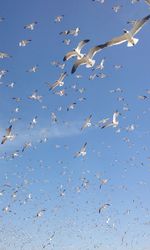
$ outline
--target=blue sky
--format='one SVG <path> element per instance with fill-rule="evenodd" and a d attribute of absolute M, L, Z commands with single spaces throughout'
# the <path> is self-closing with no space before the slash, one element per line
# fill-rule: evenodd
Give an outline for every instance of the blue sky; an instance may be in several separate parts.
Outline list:
<path fill-rule="evenodd" d="M 1 37 L 0 46 L 0 52 L 8 53 L 12 57 L 0 59 L 0 70 L 9 70 L 0 80 L 0 135 L 2 140 L 8 127 L 12 124 L 12 132 L 15 136 L 14 140 L 1 144 L 0 151 L 1 174 L 0 179 L 0 217 L 1 221 L 0 244 L 2 249 L 13 250 L 39 250 L 44 249 L 63 250 L 92 250 L 97 249 L 122 250 L 126 249 L 141 250 L 148 250 L 150 245 L 149 228 L 150 224 L 149 177 L 149 141 L 150 137 L 149 122 L 150 116 L 149 95 L 146 91 L 150 89 L 149 66 L 149 49 L 150 37 L 149 33 L 150 23 L 146 24 L 136 36 L 139 40 L 135 47 L 127 48 L 126 43 L 106 48 L 94 56 L 96 67 L 105 57 L 104 70 L 93 70 L 82 65 L 71 75 L 71 69 L 76 59 L 66 60 L 64 70 L 52 64 L 53 60 L 63 64 L 63 58 L 67 52 L 75 48 L 81 40 L 91 39 L 83 49 L 84 54 L 91 48 L 122 34 L 124 29 L 130 30 L 131 26 L 126 21 L 141 19 L 149 14 L 149 6 L 142 0 L 133 4 L 130 0 L 106 1 L 102 4 L 91 0 L 45 0 L 15 1 L 1 0 L 1 9 L 0 16 L 5 18 L 0 24 Z M 117 109 L 120 113 L 118 126 L 101 129 L 98 125 L 99 121 L 105 118 L 112 118 L 113 114 Z M 48 83 L 54 83 L 59 77 L 62 72 L 67 72 L 63 87 L 58 87 L 53 91 L 49 91 Z M 80 27 L 79 36 L 67 35 L 60 35 L 59 32 Z M 73 157 L 87 141 L 86 156 Z M 84 121 L 92 114 L 91 126 L 81 130 Z M 41 101 L 28 99 L 35 91 L 42 97 Z M 24 25 L 37 21 L 34 30 L 24 29 Z M 93 81 L 88 78 L 95 73 L 105 73 L 105 78 L 95 77 Z M 19 47 L 19 41 L 30 38 L 30 43 L 24 47 Z M 65 88 L 66 96 L 60 96 L 54 92 Z M 34 73 L 26 72 L 37 64 L 39 70 Z M 32 128 L 29 123 L 37 116 L 37 124 Z M 51 120 L 51 113 L 56 113 L 57 119 L 56 123 Z M 55 18 L 60 15 L 64 15 L 61 22 L 55 22 Z M 116 13 L 111 7 L 121 5 L 120 10 Z M 99 208 L 105 204 L 111 204 L 104 209 L 99 214 Z M 67 111 L 67 107 L 75 102 L 75 108 Z M 103 179 L 109 180 L 100 189 L 100 184 Z M 66 46 L 63 39 L 70 39 L 70 44 Z M 22 153 L 25 143 L 31 144 Z M 14 101 L 16 97 L 22 98 L 20 102 Z M 115 69 L 115 65 L 121 65 L 121 69 Z M 15 82 L 13 89 L 8 84 Z M 13 152 L 17 152 L 17 156 L 13 158 Z"/>

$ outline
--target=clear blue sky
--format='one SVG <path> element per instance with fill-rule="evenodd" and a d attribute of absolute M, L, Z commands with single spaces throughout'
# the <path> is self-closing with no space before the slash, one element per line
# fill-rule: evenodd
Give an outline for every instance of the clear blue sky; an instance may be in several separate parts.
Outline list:
<path fill-rule="evenodd" d="M 64 69 L 52 65 L 53 60 L 63 64 L 63 58 L 67 52 L 73 50 L 82 39 L 90 39 L 89 43 L 82 49 L 84 54 L 91 48 L 122 34 L 124 29 L 130 30 L 131 26 L 126 21 L 141 19 L 149 14 L 149 6 L 142 0 L 132 5 L 131 0 L 122 1 L 105 0 L 104 4 L 90 0 L 45 0 L 15 1 L 1 0 L 1 9 L 0 16 L 5 18 L 0 24 L 0 52 L 8 53 L 12 57 L 0 59 L 0 70 L 8 70 L 7 74 L 0 79 L 0 135 L 2 139 L 8 127 L 12 124 L 12 133 L 16 138 L 0 146 L 0 163 L 1 167 L 0 184 L 0 249 L 14 250 L 39 250 L 43 249 L 64 250 L 132 250 L 149 250 L 150 242 L 150 201 L 149 197 L 150 185 L 150 154 L 149 99 L 150 95 L 146 91 L 150 89 L 149 62 L 150 25 L 149 21 L 136 36 L 139 40 L 136 46 L 129 48 L 124 44 L 104 49 L 94 57 L 97 66 L 105 57 L 104 67 L 102 71 L 80 66 L 75 73 L 71 75 L 71 69 L 76 59 L 72 58 L 65 63 Z M 120 113 L 119 118 L 119 124 L 117 128 L 110 127 L 103 129 L 97 126 L 98 122 L 106 117 L 112 119 L 113 114 L 117 109 Z M 67 71 L 63 87 L 58 87 L 53 91 L 49 91 L 47 83 L 54 83 L 59 77 L 61 73 Z M 60 35 L 59 32 L 80 27 L 79 36 L 67 35 Z M 79 151 L 87 141 L 86 156 L 74 157 L 75 153 Z M 91 126 L 81 131 L 82 126 L 86 118 L 92 113 Z M 27 98 L 36 90 L 42 98 L 41 102 Z M 96 77 L 90 81 L 89 76 L 95 73 L 103 73 L 107 75 L 103 79 Z M 24 29 L 24 25 L 37 21 L 34 30 Z M 31 39 L 30 43 L 24 47 L 19 47 L 19 41 Z M 66 96 L 60 96 L 54 92 L 65 88 Z M 37 64 L 39 70 L 34 73 L 26 72 Z M 50 118 L 53 111 L 56 115 L 58 120 L 55 124 Z M 37 116 L 37 124 L 32 128 L 29 123 Z M 64 15 L 61 22 L 55 22 L 55 18 L 60 15 Z M 120 10 L 116 13 L 111 7 L 121 5 Z M 111 204 L 105 208 L 99 214 L 99 208 L 105 204 Z M 109 181 L 100 188 L 100 181 L 105 179 Z M 75 102 L 75 108 L 67 111 L 67 107 Z M 25 143 L 31 143 L 31 147 L 27 148 L 22 152 Z M 65 45 L 63 39 L 70 39 L 70 45 Z M 15 102 L 14 97 L 21 97 L 21 102 Z M 12 154 L 17 151 L 19 155 L 13 158 Z M 115 69 L 114 65 L 122 65 L 120 69 Z M 11 82 L 15 83 L 13 88 L 9 87 Z M 18 119 L 14 122 L 9 120 L 14 118 Z M 79 98 L 86 98 L 82 102 Z M 14 111 L 19 107 L 19 112 Z M 83 78 L 77 78 L 79 74 Z"/>

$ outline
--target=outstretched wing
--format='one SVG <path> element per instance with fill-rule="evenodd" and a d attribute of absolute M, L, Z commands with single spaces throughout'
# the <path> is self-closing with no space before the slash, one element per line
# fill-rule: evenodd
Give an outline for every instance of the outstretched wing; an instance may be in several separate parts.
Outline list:
<path fill-rule="evenodd" d="M 91 40 L 88 39 L 80 41 L 76 49 L 80 52 L 81 50 L 86 44 L 87 43 Z"/>
<path fill-rule="evenodd" d="M 75 50 L 69 52 L 64 56 L 63 61 L 69 60 L 71 58 L 75 56 L 77 56 L 77 54 Z"/>
<path fill-rule="evenodd" d="M 106 45 L 104 44 L 96 46 L 92 48 L 91 48 L 86 56 L 92 59 L 96 53 L 106 47 Z"/>
<path fill-rule="evenodd" d="M 147 16 L 140 20 L 137 20 L 134 25 L 130 32 L 132 36 L 133 35 L 134 35 L 140 31 L 140 30 L 146 22 L 150 19 L 150 15 Z"/>

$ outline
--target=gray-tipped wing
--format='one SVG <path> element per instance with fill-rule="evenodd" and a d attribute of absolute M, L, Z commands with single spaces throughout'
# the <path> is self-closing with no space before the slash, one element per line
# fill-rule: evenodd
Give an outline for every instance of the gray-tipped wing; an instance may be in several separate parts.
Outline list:
<path fill-rule="evenodd" d="M 80 66 L 82 64 L 86 64 L 87 63 L 87 59 L 86 56 L 82 58 L 78 60 L 77 59 L 73 66 L 71 71 L 72 75 L 77 69 L 79 65 Z"/>
<path fill-rule="evenodd" d="M 105 47 L 110 46 L 117 45 L 122 43 L 126 41 L 127 41 L 127 34 L 126 33 L 122 35 L 112 39 L 112 40 L 109 41 L 105 43 Z"/>
<path fill-rule="evenodd" d="M 73 57 L 77 55 L 76 50 L 75 52 L 74 50 L 69 52 L 64 56 L 63 61 L 64 61 L 68 60 Z"/>
<path fill-rule="evenodd" d="M 60 75 L 59 81 L 63 81 L 66 76 L 67 76 L 67 72 L 65 72 Z"/>
<path fill-rule="evenodd" d="M 140 20 L 137 20 L 134 25 L 130 32 L 131 34 L 132 35 L 133 35 L 139 32 L 140 30 L 146 22 L 150 19 L 150 15 L 147 16 Z"/>
<path fill-rule="evenodd" d="M 106 47 L 106 45 L 104 44 L 100 45 L 94 47 L 90 49 L 86 56 L 92 59 L 96 53 Z"/>
<path fill-rule="evenodd" d="M 83 48 L 86 44 L 87 43 L 91 40 L 88 39 L 80 41 L 76 49 L 79 51 Z"/>

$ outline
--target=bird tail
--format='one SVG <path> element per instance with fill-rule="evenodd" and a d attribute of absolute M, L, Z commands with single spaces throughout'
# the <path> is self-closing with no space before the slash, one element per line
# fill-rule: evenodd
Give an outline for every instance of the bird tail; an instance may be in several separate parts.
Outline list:
<path fill-rule="evenodd" d="M 139 40 L 140 39 L 134 38 L 133 37 L 133 42 L 128 41 L 128 42 L 127 46 L 129 47 L 133 47 L 132 46 L 136 45 Z"/>

